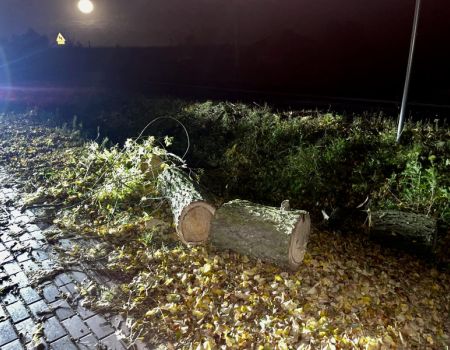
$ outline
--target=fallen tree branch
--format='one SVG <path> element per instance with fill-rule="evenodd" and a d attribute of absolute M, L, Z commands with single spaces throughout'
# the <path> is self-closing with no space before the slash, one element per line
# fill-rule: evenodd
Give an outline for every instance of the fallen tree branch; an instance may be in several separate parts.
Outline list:
<path fill-rule="evenodd" d="M 228 249 L 288 268 L 295 270 L 299 267 L 304 257 L 310 233 L 311 224 L 308 212 L 299 210 L 288 211 L 240 200 L 235 200 L 225 204 L 217 210 L 211 225 L 211 243 L 221 249 Z"/>

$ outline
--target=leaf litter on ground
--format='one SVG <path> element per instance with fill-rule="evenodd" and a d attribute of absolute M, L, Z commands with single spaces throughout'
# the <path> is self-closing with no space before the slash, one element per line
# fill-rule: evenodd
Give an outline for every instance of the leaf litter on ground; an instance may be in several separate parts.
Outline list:
<path fill-rule="evenodd" d="M 173 226 L 164 206 L 158 209 L 142 206 L 140 200 L 122 197 L 130 202 L 115 209 L 95 206 L 95 201 L 87 201 L 67 209 L 62 208 L 55 215 L 55 222 L 63 229 L 96 235 L 103 243 L 100 248 L 84 251 L 77 246 L 71 255 L 93 259 L 99 254 L 106 258 L 108 271 L 117 278 L 118 287 L 113 290 L 89 285 L 82 291 L 92 305 L 98 305 L 100 309 L 117 311 L 126 316 L 127 323 L 138 329 L 137 334 L 169 348 L 204 349 L 226 348 L 247 349 L 444 349 L 450 345 L 450 276 L 448 271 L 440 270 L 416 256 L 375 244 L 363 236 L 350 233 L 342 234 L 314 230 L 301 268 L 295 273 L 230 252 L 217 251 L 212 247 L 185 247 L 176 242 Z M 33 201 L 78 203 L 70 196 L 86 199 L 85 193 L 93 183 L 89 178 L 93 164 L 78 164 L 77 156 L 93 145 L 82 140 L 76 131 L 49 127 L 34 118 L 36 113 L 25 115 L 11 115 L 0 118 L 0 164 L 19 174 L 24 188 L 32 194 L 38 192 Z M 76 184 L 78 193 L 70 193 L 76 178 L 65 179 L 56 173 L 71 175 L 81 174 L 67 171 L 81 166 L 87 175 Z M 150 224 L 154 221 L 166 223 L 165 227 Z"/>

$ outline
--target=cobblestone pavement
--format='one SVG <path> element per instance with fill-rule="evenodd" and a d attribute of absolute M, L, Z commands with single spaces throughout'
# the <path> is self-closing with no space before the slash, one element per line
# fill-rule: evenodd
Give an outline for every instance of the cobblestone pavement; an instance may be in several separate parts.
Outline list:
<path fill-rule="evenodd" d="M 122 316 L 97 314 L 83 306 L 83 301 L 77 291 L 77 285 L 86 283 L 91 280 L 105 284 L 112 283 L 107 276 L 100 276 L 91 270 L 81 268 L 56 274 L 58 265 L 56 247 L 47 242 L 45 233 L 49 226 L 39 219 L 38 213 L 28 210 L 21 212 L 21 197 L 13 178 L 0 168 L 0 350 L 39 349 L 69 350 L 74 349 L 126 349 L 127 347 L 120 339 L 122 335 L 129 336 L 129 331 Z M 70 241 L 66 239 L 58 242 L 60 246 L 71 245 Z M 137 343 L 134 348 L 147 349 L 142 343 Z M 49 275 L 53 278 L 41 278 Z M 41 338 L 38 342 L 31 340 Z"/>

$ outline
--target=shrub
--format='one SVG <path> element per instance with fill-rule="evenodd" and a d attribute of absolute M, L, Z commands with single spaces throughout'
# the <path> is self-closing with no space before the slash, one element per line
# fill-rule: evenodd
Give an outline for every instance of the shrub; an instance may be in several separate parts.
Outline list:
<path fill-rule="evenodd" d="M 148 122 L 164 116 L 178 119 L 188 129 L 191 143 L 187 164 L 193 168 L 202 169 L 202 181 L 207 187 L 225 200 L 235 197 L 241 197 L 272 205 L 279 205 L 282 200 L 290 199 L 293 206 L 309 210 L 315 215 L 319 215 L 321 208 L 329 211 L 337 207 L 355 207 L 369 195 L 375 208 L 391 207 L 421 212 L 439 217 L 449 222 L 448 205 L 448 160 L 450 156 L 450 133 L 447 127 L 430 122 L 406 123 L 401 143 L 397 144 L 395 138 L 396 120 L 381 114 L 365 114 L 358 116 L 345 116 L 313 111 L 280 111 L 264 106 L 225 102 L 215 102 L 191 103 L 186 101 L 166 99 L 139 99 L 123 105 L 116 111 L 102 112 L 99 118 L 89 117 L 89 124 L 100 123 L 102 128 L 109 124 L 108 135 L 135 136 Z M 185 152 L 187 143 L 183 128 L 171 119 L 160 119 L 148 128 L 144 134 L 159 137 L 170 134 L 174 139 L 170 151 L 180 155 Z M 122 174 L 130 173 L 133 169 L 121 169 Z M 414 185 L 420 177 L 420 186 Z M 417 201 L 428 204 L 415 205 Z"/>

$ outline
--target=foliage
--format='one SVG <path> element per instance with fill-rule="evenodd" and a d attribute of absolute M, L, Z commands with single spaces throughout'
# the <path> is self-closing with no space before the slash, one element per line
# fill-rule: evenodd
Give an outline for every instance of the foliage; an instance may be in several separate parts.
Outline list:
<path fill-rule="evenodd" d="M 428 157 L 429 166 L 425 168 L 419 160 L 419 152 L 412 152 L 403 172 L 391 176 L 385 184 L 385 206 L 388 208 L 399 208 L 413 212 L 424 213 L 438 217 L 444 221 L 450 224 L 450 190 L 448 180 L 444 174 L 448 174 L 450 170 L 450 160 L 447 159 L 445 163 L 440 167 L 435 164 L 435 156 Z"/>
<path fill-rule="evenodd" d="M 155 138 L 149 137 L 139 143 L 131 139 L 127 141 L 122 149 L 117 146 L 105 147 L 105 143 L 101 144 L 94 142 L 89 142 L 79 148 L 66 150 L 64 156 L 68 158 L 65 168 L 52 175 L 50 181 L 53 185 L 49 192 L 53 197 L 77 203 L 95 204 L 106 214 L 112 214 L 118 209 L 123 209 L 129 207 L 130 203 L 138 203 L 159 195 L 156 190 L 156 177 L 149 173 L 158 170 L 150 168 L 143 172 L 143 164 L 152 164 L 154 157 L 162 157 L 166 155 L 164 149 L 155 145 Z"/>
<path fill-rule="evenodd" d="M 381 114 L 347 117 L 331 114 L 322 114 L 315 112 L 278 112 L 267 107 L 251 106 L 240 104 L 207 102 L 188 105 L 180 115 L 181 120 L 188 125 L 192 140 L 197 140 L 192 150 L 190 162 L 206 169 L 204 181 L 227 197 L 239 196 L 276 205 L 288 198 L 294 206 L 306 209 L 317 215 L 321 209 L 331 210 L 337 207 L 355 207 L 368 196 L 372 199 L 373 208 L 393 207 L 407 209 L 412 207 L 419 199 L 423 205 L 416 207 L 415 211 L 440 217 L 450 224 L 448 213 L 449 200 L 448 195 L 448 160 L 450 156 L 449 129 L 445 126 L 423 122 L 419 123 L 407 122 L 401 145 L 395 142 L 395 121 Z M 434 187 L 429 183 L 424 187 L 411 186 L 410 181 L 419 181 L 420 173 L 409 173 L 407 182 L 404 173 L 411 170 L 411 160 L 414 156 L 433 160 L 423 161 L 423 172 L 434 179 Z M 393 200 L 390 192 L 381 190 L 393 185 L 392 193 L 405 193 L 409 190 L 410 195 L 401 197 L 401 203 Z M 429 190 L 434 194 L 425 202 L 421 201 Z"/>
<path fill-rule="evenodd" d="M 149 245 L 155 235 L 152 226 L 144 225 L 156 215 L 167 218 L 168 210 L 157 189 L 157 173 L 169 166 L 175 166 L 180 163 L 180 159 L 164 150 L 172 142 L 171 138 L 157 139 L 153 137 L 144 137 L 140 139 L 129 139 L 122 147 L 118 145 L 111 146 L 106 138 L 101 143 L 80 139 L 80 127 L 75 118 L 70 129 L 65 125 L 50 129 L 44 126 L 43 118 L 34 111 L 22 117 L 16 115 L 4 116 L 1 144 L 0 161 L 9 165 L 23 180 L 26 190 L 30 192 L 25 201 L 25 207 L 53 207 L 62 209 L 55 223 L 83 232 L 124 239 L 139 231 L 141 245 Z M 26 128 L 17 127 L 26 119 Z"/>
<path fill-rule="evenodd" d="M 175 139 L 170 151 L 182 155 L 186 149 L 186 136 L 182 128 L 172 119 L 163 119 L 167 117 L 175 118 L 186 126 L 190 134 L 191 146 L 187 161 L 191 167 L 202 169 L 202 181 L 209 189 L 225 199 L 239 197 L 278 206 L 283 199 L 290 199 L 292 206 L 310 210 L 317 220 L 323 208 L 328 212 L 338 207 L 354 208 L 369 195 L 374 208 L 396 207 L 405 209 L 413 207 L 406 197 L 400 202 L 391 195 L 402 192 L 407 183 L 400 181 L 402 173 L 416 153 L 424 170 L 430 168 L 428 158 L 434 156 L 433 167 L 438 183 L 437 194 L 431 211 L 425 206 L 416 209 L 420 212 L 436 216 L 448 223 L 448 200 L 445 193 L 450 183 L 444 175 L 449 171 L 445 161 L 450 158 L 449 129 L 445 122 L 437 123 L 407 121 L 400 145 L 395 142 L 396 121 L 382 114 L 344 115 L 314 111 L 292 111 L 276 110 L 265 105 L 207 101 L 201 103 L 170 99 L 131 98 L 126 101 L 118 98 L 116 104 L 105 101 L 90 109 L 86 106 L 76 114 L 89 131 L 99 129 L 117 141 L 124 141 L 131 136 L 138 134 L 147 123 L 162 117 L 147 129 L 145 134 L 160 137 L 171 135 Z"/>

